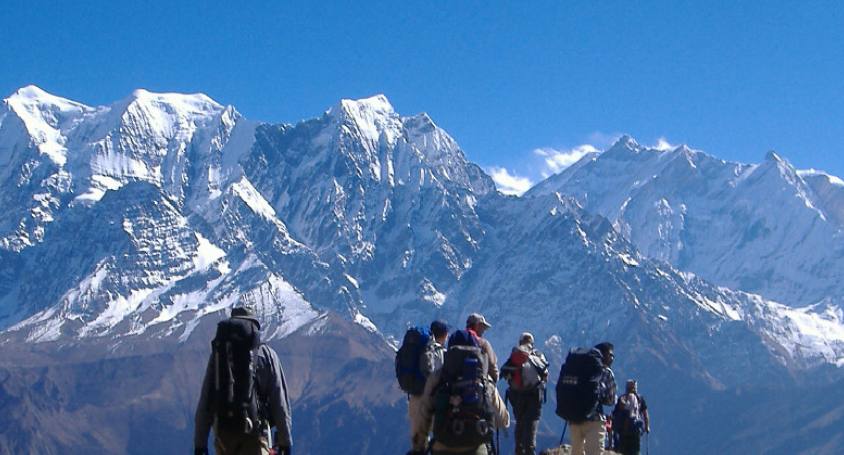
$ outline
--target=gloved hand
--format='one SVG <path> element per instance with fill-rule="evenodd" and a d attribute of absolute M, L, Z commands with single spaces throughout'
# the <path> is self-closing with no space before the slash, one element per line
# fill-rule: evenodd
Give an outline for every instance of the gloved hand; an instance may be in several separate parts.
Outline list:
<path fill-rule="evenodd" d="M 279 446 L 275 448 L 275 451 L 277 455 L 291 455 L 292 453 L 291 449 L 292 450 L 291 446 Z"/>
<path fill-rule="evenodd" d="M 204 448 L 195 448 L 194 453 L 194 455 L 208 455 L 209 453 L 207 447 L 202 447 Z"/>

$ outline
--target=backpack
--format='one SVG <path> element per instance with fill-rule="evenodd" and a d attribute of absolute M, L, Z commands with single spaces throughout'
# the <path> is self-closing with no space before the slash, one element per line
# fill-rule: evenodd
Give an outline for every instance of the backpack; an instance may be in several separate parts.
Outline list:
<path fill-rule="evenodd" d="M 396 354 L 395 365 L 396 376 L 400 387 L 405 393 L 416 396 L 421 395 L 424 390 L 426 378 L 422 370 L 421 365 L 422 356 L 431 339 L 431 335 L 428 329 L 423 327 L 414 327 L 407 330 L 404 336 L 402 344 Z"/>
<path fill-rule="evenodd" d="M 600 385 L 603 372 L 603 365 L 601 352 L 594 348 L 578 348 L 570 351 L 563 366 L 556 386 L 556 395 L 557 401 L 556 414 L 569 422 L 580 423 L 594 418 L 600 409 Z"/>
<path fill-rule="evenodd" d="M 640 409 L 641 403 L 638 395 L 632 394 L 626 394 L 618 398 L 613 414 L 613 424 L 616 432 L 621 435 L 639 435 L 644 429 L 644 424 L 641 418 L 641 413 Z"/>
<path fill-rule="evenodd" d="M 491 440 L 494 430 L 493 417 L 495 413 L 493 401 L 494 385 L 486 379 L 488 368 L 487 360 L 474 336 L 465 331 L 457 331 L 450 340 L 443 367 L 440 371 L 440 381 L 434 394 L 434 420 L 433 427 L 434 439 L 448 447 L 476 447 Z"/>
<path fill-rule="evenodd" d="M 501 370 L 501 376 L 507 380 L 511 390 L 522 392 L 535 389 L 541 385 L 546 379 L 548 375 L 548 363 L 541 354 L 536 351 L 528 351 L 519 346 L 513 349 L 509 358 Z"/>
<path fill-rule="evenodd" d="M 255 321 L 249 318 L 233 317 L 218 323 L 215 337 L 212 342 L 213 368 L 212 402 L 217 425 L 231 432 L 252 433 L 260 430 L 259 408 L 255 375 L 255 360 L 261 345 L 259 329 Z"/>

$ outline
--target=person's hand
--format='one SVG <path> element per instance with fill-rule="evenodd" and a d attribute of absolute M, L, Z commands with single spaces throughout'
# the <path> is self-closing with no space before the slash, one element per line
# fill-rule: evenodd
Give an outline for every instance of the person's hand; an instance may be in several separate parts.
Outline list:
<path fill-rule="evenodd" d="M 646 426 L 645 431 L 646 433 L 650 433 L 650 426 L 648 426 L 650 425 Z"/>
<path fill-rule="evenodd" d="M 194 455 L 208 455 L 209 453 L 207 447 L 202 447 L 204 448 L 195 448 L 194 453 Z"/>
<path fill-rule="evenodd" d="M 275 451 L 276 455 L 292 455 L 291 446 L 279 446 L 275 448 Z"/>

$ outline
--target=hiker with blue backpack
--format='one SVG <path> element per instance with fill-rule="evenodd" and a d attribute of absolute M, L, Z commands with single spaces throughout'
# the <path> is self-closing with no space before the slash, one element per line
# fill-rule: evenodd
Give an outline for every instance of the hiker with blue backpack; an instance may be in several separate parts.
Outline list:
<path fill-rule="evenodd" d="M 619 397 L 613 412 L 613 424 L 615 436 L 614 450 L 623 455 L 640 455 L 641 437 L 644 433 L 650 433 L 650 423 L 647 405 L 644 398 L 638 392 L 637 382 L 631 378 L 626 384 L 626 393 Z"/>
<path fill-rule="evenodd" d="M 397 379 L 402 390 L 408 394 L 408 415 L 410 424 L 411 442 L 411 450 L 408 455 L 425 455 L 428 445 L 428 436 L 431 431 L 432 422 L 430 418 L 426 418 L 420 408 L 422 400 L 422 396 L 427 378 L 442 368 L 445 352 L 445 345 L 448 334 L 448 325 L 443 321 L 438 320 L 432 322 L 429 330 L 423 327 L 411 327 L 405 334 L 402 344 L 397 353 L 395 363 Z"/>
<path fill-rule="evenodd" d="M 566 420 L 566 427 L 570 429 L 570 437 L 572 445 L 571 455 L 602 455 L 604 451 L 604 443 L 606 436 L 604 406 L 614 405 L 616 398 L 616 387 L 614 375 L 611 366 L 614 360 L 614 346 L 608 342 L 603 342 L 592 348 L 578 348 L 570 350 L 561 369 L 556 388 L 557 402 L 556 414 Z"/>
<path fill-rule="evenodd" d="M 448 347 L 442 369 L 429 376 L 423 393 L 421 410 L 425 419 L 433 418 L 433 443 L 430 448 L 433 455 L 499 455 L 494 439 L 497 429 L 509 427 L 509 414 L 489 373 L 492 364 L 480 338 L 472 330 L 455 331 L 448 339 Z"/>
<path fill-rule="evenodd" d="M 284 374 L 276 353 L 272 348 L 260 341 L 260 326 L 254 305 L 244 303 L 231 310 L 231 317 L 218 324 L 203 382 L 195 416 L 194 455 L 208 455 L 208 435 L 213 425 L 215 453 L 219 455 L 290 455 L 292 418 Z M 276 427 L 275 442 L 272 437 L 272 427 Z"/>
<path fill-rule="evenodd" d="M 507 380 L 509 386 L 504 399 L 510 402 L 516 422 L 515 427 L 515 455 L 535 455 L 536 445 L 536 435 L 542 406 L 545 396 L 545 387 L 548 376 L 548 362 L 543 354 L 534 348 L 534 336 L 530 333 L 526 332 L 521 335 L 517 346 L 513 348 L 510 356 L 500 370 L 502 378 Z"/>

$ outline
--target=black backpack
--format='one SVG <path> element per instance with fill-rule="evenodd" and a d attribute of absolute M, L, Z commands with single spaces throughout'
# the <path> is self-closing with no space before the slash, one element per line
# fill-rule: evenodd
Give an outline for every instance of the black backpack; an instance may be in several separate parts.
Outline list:
<path fill-rule="evenodd" d="M 434 439 L 449 447 L 475 447 L 490 441 L 494 432 L 493 384 L 487 379 L 488 366 L 486 358 L 474 337 L 466 331 L 459 331 L 452 335 L 441 372 L 440 381 L 434 394 L 434 420 L 433 427 Z"/>
<path fill-rule="evenodd" d="M 212 400 L 217 425 L 228 431 L 243 433 L 253 433 L 260 431 L 259 402 L 256 384 L 255 363 L 261 344 L 258 323 L 251 318 L 233 317 L 218 323 L 216 335 L 212 343 L 213 367 Z"/>
<path fill-rule="evenodd" d="M 569 422 L 580 423 L 594 418 L 600 409 L 600 384 L 603 372 L 603 365 L 601 352 L 594 348 L 578 348 L 570 351 L 563 366 L 556 386 L 556 393 L 557 401 L 556 414 Z"/>
<path fill-rule="evenodd" d="M 400 387 L 405 393 L 416 396 L 421 395 L 424 391 L 426 378 L 420 366 L 422 356 L 431 338 L 430 332 L 426 328 L 420 327 L 414 327 L 407 330 L 404 337 L 402 344 L 396 354 L 395 365 L 396 376 Z"/>

